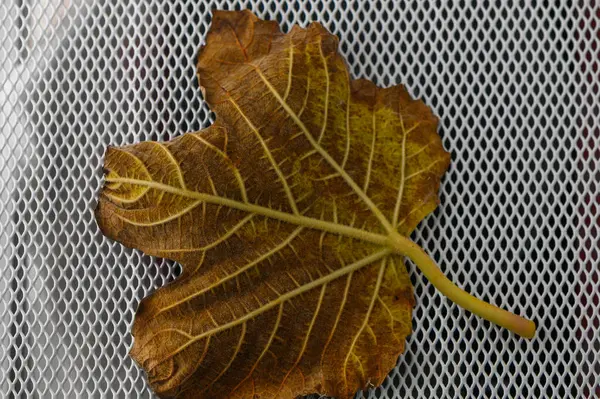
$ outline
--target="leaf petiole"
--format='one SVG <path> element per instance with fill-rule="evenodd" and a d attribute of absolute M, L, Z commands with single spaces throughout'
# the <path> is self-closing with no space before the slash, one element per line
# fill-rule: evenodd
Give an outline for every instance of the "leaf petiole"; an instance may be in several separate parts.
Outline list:
<path fill-rule="evenodd" d="M 471 295 L 457 286 L 447 278 L 432 259 L 426 254 L 424 250 L 408 238 L 397 233 L 391 233 L 389 237 L 389 242 L 396 252 L 410 258 L 428 279 L 441 293 L 460 306 L 469 311 L 485 319 L 509 330 L 525 338 L 533 338 L 536 328 L 536 326 L 534 322 L 483 301 Z"/>

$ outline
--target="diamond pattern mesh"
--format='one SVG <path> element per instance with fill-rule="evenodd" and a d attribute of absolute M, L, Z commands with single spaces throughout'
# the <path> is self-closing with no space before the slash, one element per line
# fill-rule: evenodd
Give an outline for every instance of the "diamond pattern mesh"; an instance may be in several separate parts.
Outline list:
<path fill-rule="evenodd" d="M 600 397 L 600 33 L 600 4 L 596 1 L 322 1 L 233 1 L 1 0 L 0 5 L 0 295 L 0 396 L 5 397 L 153 397 L 141 371 L 126 354 L 133 343 L 129 330 L 139 299 L 178 275 L 178 265 L 141 254 L 103 238 L 94 222 L 95 197 L 101 183 L 103 153 L 108 145 L 122 145 L 143 140 L 163 140 L 209 125 L 212 116 L 202 100 L 195 76 L 195 56 L 209 25 L 211 8 L 252 8 L 259 16 L 279 20 L 286 31 L 292 24 L 318 20 L 341 37 L 341 48 L 355 77 L 366 77 L 383 86 L 404 82 L 414 96 L 423 98 L 441 119 L 440 133 L 454 160 L 442 186 L 441 207 L 421 224 L 413 238 L 427 249 L 451 279 L 479 297 L 536 320 L 539 330 L 534 340 L 524 341 L 461 310 L 437 293 L 409 263 L 415 290 L 414 332 L 409 338 L 406 352 L 381 387 L 368 391 L 367 398 L 494 397 Z"/>

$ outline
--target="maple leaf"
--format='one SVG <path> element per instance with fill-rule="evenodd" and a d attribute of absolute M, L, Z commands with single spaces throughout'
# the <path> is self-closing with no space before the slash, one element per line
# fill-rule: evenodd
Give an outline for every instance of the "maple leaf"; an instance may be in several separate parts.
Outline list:
<path fill-rule="evenodd" d="M 216 123 L 201 132 L 185 134 L 167 143 L 147 142 L 106 151 L 106 182 L 95 213 L 103 234 L 148 254 L 173 259 L 184 265 L 181 277 L 141 301 L 133 328 L 133 358 L 146 370 L 153 389 L 163 397 L 194 398 L 291 398 L 316 392 L 347 399 L 369 382 L 380 383 L 394 366 L 411 328 L 413 292 L 403 259 L 408 255 L 436 287 L 461 306 L 527 337 L 534 335 L 534 323 L 478 300 L 451 284 L 422 249 L 407 238 L 418 223 L 437 206 L 439 183 L 451 160 L 436 132 L 438 120 L 424 103 L 412 99 L 402 85 L 381 90 L 367 80 L 351 80 L 343 59 L 337 52 L 338 40 L 316 22 L 304 30 L 296 26 L 287 34 L 280 33 L 277 23 L 257 19 L 251 12 L 215 12 L 208 38 L 198 60 L 198 74 L 205 98 L 217 116 Z"/>

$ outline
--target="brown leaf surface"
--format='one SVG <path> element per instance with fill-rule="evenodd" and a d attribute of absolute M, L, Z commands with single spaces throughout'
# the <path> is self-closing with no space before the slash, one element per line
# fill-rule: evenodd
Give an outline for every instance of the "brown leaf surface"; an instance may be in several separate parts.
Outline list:
<path fill-rule="evenodd" d="M 381 90 L 367 80 L 351 80 L 342 57 L 337 52 L 338 40 L 317 23 L 282 34 L 276 23 L 257 19 L 251 12 L 215 12 L 208 38 L 198 60 L 198 73 L 205 97 L 217 117 L 214 125 L 200 132 L 185 134 L 167 143 L 147 142 L 121 148 L 109 148 L 105 158 L 106 180 L 95 215 L 104 234 L 148 254 L 173 259 L 183 264 L 183 276 L 143 300 L 135 318 L 132 356 L 146 370 L 153 389 L 162 397 L 195 398 L 291 398 L 314 392 L 347 399 L 369 384 L 379 384 L 394 366 L 411 329 L 412 289 L 403 260 L 387 239 L 396 232 L 406 237 L 436 205 L 440 179 L 450 161 L 436 132 L 437 119 L 422 102 L 413 100 L 402 85 Z"/>

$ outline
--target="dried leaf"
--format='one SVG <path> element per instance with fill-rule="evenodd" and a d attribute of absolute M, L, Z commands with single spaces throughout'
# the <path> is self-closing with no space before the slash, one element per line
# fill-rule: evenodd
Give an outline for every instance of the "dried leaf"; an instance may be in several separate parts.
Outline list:
<path fill-rule="evenodd" d="M 379 384 L 394 365 L 411 330 L 412 289 L 402 257 L 408 254 L 436 284 L 432 261 L 406 237 L 423 218 L 436 207 L 439 183 L 451 160 L 436 132 L 437 119 L 421 101 L 414 101 L 402 85 L 381 90 L 367 80 L 351 80 L 343 59 L 337 52 L 338 40 L 317 23 L 282 34 L 277 23 L 259 20 L 250 12 L 215 12 L 209 35 L 198 59 L 198 73 L 206 100 L 218 117 L 214 125 L 198 133 L 189 133 L 166 143 L 146 142 L 122 148 L 109 148 L 105 158 L 106 180 L 95 215 L 104 234 L 148 254 L 173 259 L 184 265 L 181 277 L 143 300 L 135 318 L 132 356 L 146 370 L 153 389 L 163 397 L 194 398 L 291 398 L 315 392 L 348 399 L 369 383 Z"/>

